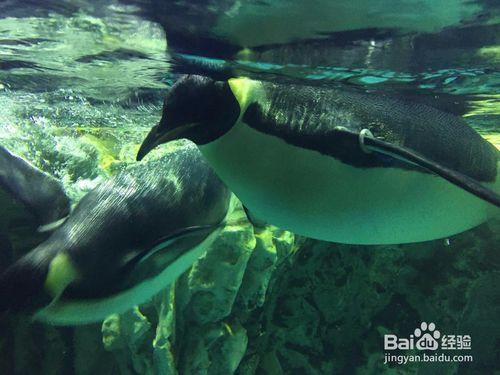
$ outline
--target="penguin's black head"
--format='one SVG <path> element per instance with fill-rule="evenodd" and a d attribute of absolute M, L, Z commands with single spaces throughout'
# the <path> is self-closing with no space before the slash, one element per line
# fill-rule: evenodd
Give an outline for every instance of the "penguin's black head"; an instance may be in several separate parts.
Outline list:
<path fill-rule="evenodd" d="M 212 142 L 227 132 L 235 123 L 240 113 L 240 108 L 237 100 L 233 94 L 227 81 L 217 81 L 207 77 L 192 75 L 183 77 L 173 85 L 164 102 L 162 117 L 159 123 L 150 132 L 142 144 L 137 156 L 137 160 L 141 160 L 147 153 L 160 144 L 185 137 L 199 145 Z"/>

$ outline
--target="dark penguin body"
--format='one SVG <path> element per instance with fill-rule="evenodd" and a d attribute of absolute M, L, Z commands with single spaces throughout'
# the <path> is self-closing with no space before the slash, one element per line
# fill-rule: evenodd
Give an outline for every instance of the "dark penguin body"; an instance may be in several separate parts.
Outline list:
<path fill-rule="evenodd" d="M 469 229 L 485 221 L 500 202 L 497 172 L 498 151 L 459 118 L 428 106 L 354 91 L 350 89 L 329 89 L 305 86 L 281 85 L 246 79 L 231 79 L 227 82 L 216 82 L 204 77 L 187 76 L 172 88 L 165 101 L 163 117 L 159 125 L 152 130 L 139 153 L 139 159 L 151 148 L 170 139 L 185 137 L 194 141 L 221 178 L 256 217 L 299 234 L 318 239 L 337 242 L 363 244 L 407 243 L 443 238 Z M 187 101 L 198 109 L 187 110 Z M 206 112 L 204 121 L 200 111 Z"/>
<path fill-rule="evenodd" d="M 218 0 L 199 0 L 194 3 L 187 0 L 170 1 L 156 0 L 121 0 L 138 6 L 147 18 L 152 19 L 163 27 L 168 40 L 169 49 L 200 56 L 228 57 L 245 48 L 257 48 L 262 49 L 306 41 L 325 40 L 339 32 L 361 32 L 369 30 L 376 31 L 392 31 L 399 34 L 430 33 L 466 23 L 484 12 L 483 6 L 467 4 L 460 0 L 452 0 L 447 3 L 446 11 L 435 2 L 418 0 L 403 2 L 396 0 L 387 0 L 383 2 L 338 0 L 317 0 L 312 7 L 310 2 L 302 0 L 289 0 L 285 2 Z M 415 9 L 425 9 L 425 12 L 416 12 Z"/>
<path fill-rule="evenodd" d="M 10 152 L 4 147 L 0 145 L 0 244 L 2 252 L 2 257 L 6 257 L 5 250 L 9 248 L 11 240 L 16 250 L 24 249 L 29 239 L 40 242 L 48 236 L 42 233 L 34 234 L 38 232 L 47 232 L 60 225 L 70 212 L 70 201 L 59 181 L 35 167 L 20 157 Z"/>
<path fill-rule="evenodd" d="M 70 210 L 70 200 L 66 195 L 62 186 L 59 181 L 35 167 L 23 159 L 11 153 L 4 147 L 0 145 L 0 189 L 2 192 L 2 196 L 9 195 L 11 199 L 23 205 L 35 219 L 40 227 L 48 226 L 57 222 L 68 215 Z"/>
<path fill-rule="evenodd" d="M 0 279 L 4 309 L 37 309 L 36 318 L 56 324 L 81 324 L 101 320 L 111 313 L 122 312 L 148 299 L 172 282 L 193 263 L 214 238 L 227 213 L 230 193 L 203 159 L 194 145 L 178 150 L 162 158 L 123 172 L 99 186 L 82 198 L 67 221 L 53 233 L 51 237 L 13 265 Z"/>

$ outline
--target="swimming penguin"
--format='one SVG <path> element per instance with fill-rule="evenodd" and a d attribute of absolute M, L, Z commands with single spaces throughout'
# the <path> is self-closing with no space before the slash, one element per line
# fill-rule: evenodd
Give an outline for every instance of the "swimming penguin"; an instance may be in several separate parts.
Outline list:
<path fill-rule="evenodd" d="M 70 201 L 65 193 L 61 183 L 51 176 L 35 167 L 20 157 L 12 153 L 4 147 L 0 145 L 0 199 L 2 211 L 2 218 L 8 216 L 8 209 L 12 207 L 15 203 L 21 204 L 36 221 L 39 226 L 38 231 L 46 231 L 58 226 L 70 212 Z"/>
<path fill-rule="evenodd" d="M 230 193 L 204 160 L 195 145 L 177 150 L 161 159 L 138 166 L 122 172 L 96 188 L 83 197 L 65 223 L 54 232 L 51 237 L 11 266 L 0 278 L 0 311 L 33 311 L 35 319 L 59 325 L 85 324 L 102 320 L 109 314 L 123 312 L 137 304 L 144 302 L 172 282 L 198 258 L 215 237 L 228 211 Z"/>
<path fill-rule="evenodd" d="M 499 152 L 459 118 L 431 107 L 380 95 L 367 94 L 346 88 L 325 88 L 302 85 L 284 85 L 241 78 L 219 81 L 199 76 L 183 76 L 166 96 L 161 121 L 152 129 L 139 150 L 138 159 L 142 159 L 153 147 L 173 139 L 187 138 L 196 143 L 205 157 L 220 177 L 255 217 L 301 235 L 322 240 L 354 244 L 388 244 L 417 242 L 447 237 L 484 223 L 500 203 L 497 167 Z"/>
<path fill-rule="evenodd" d="M 150 0 L 123 0 L 137 6 L 146 17 L 162 25 L 168 40 L 169 51 L 173 50 L 195 56 L 228 57 L 245 48 L 263 49 L 308 41 L 335 39 L 337 32 L 365 33 L 370 30 L 373 35 L 389 31 L 399 34 L 432 33 L 466 24 L 480 15 L 487 17 L 488 12 L 484 5 L 477 2 L 472 5 L 460 0 L 448 0 L 446 11 L 438 2 L 419 0 L 404 2 L 397 0 L 388 0 L 381 2 L 341 0 L 316 0 L 313 7 L 310 1 L 299 0 L 271 1 L 212 0 L 208 2 L 172 1 Z M 415 8 L 425 8 L 425 12 L 415 12 Z"/>
<path fill-rule="evenodd" d="M 20 157 L 12 153 L 0 144 L 0 272 L 20 254 L 23 254 L 46 239 L 54 229 L 64 221 L 70 210 L 70 201 L 59 181 L 38 169 Z"/>

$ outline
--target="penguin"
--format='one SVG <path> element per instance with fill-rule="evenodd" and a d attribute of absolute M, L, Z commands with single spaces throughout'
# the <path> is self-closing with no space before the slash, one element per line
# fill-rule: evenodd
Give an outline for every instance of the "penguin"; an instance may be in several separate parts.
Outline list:
<path fill-rule="evenodd" d="M 0 272 L 16 258 L 25 253 L 35 246 L 47 239 L 51 232 L 65 220 L 70 211 L 71 203 L 60 182 L 48 174 L 40 170 L 6 148 L 0 145 L 0 252 L 1 256 L 0 265 Z"/>
<path fill-rule="evenodd" d="M 30 312 L 36 320 L 56 325 L 77 325 L 101 321 L 110 314 L 123 312 L 138 304 L 146 301 L 171 283 L 197 259 L 216 237 L 229 209 L 230 192 L 203 159 L 193 144 L 172 152 L 160 159 L 137 165 L 118 174 L 97 187 L 81 199 L 68 219 L 46 240 L 12 265 L 0 276 L 1 312 Z"/>
<path fill-rule="evenodd" d="M 12 153 L 6 148 L 0 145 L 0 200 L 2 204 L 3 217 L 8 216 L 9 209 L 16 204 L 22 205 L 30 216 L 37 222 L 39 231 L 49 231 L 61 224 L 63 220 L 67 217 L 70 211 L 71 203 L 60 182 L 53 177 L 35 167 L 25 160 L 18 156 Z"/>
<path fill-rule="evenodd" d="M 220 177 L 242 202 L 253 217 L 303 236 L 331 242 L 371 245 L 412 243 L 448 237 L 479 225 L 497 212 L 500 205 L 498 170 L 498 151 L 460 118 L 427 105 L 410 102 L 387 96 L 367 93 L 346 87 L 315 87 L 297 84 L 286 85 L 243 78 L 232 78 L 222 81 L 190 74 L 179 79 L 167 94 L 160 123 L 153 127 L 138 152 L 138 161 L 159 144 L 184 137 L 196 143 L 204 156 Z"/>
<path fill-rule="evenodd" d="M 250 49 L 266 49 L 309 41 L 336 40 L 339 33 L 345 32 L 360 33 L 370 33 L 370 37 L 386 31 L 399 35 L 431 34 L 444 30 L 465 25 L 480 15 L 487 17 L 488 11 L 485 5 L 477 2 L 469 4 L 459 0 L 449 0 L 446 10 L 437 2 L 417 0 L 406 2 L 395 0 L 389 0 L 382 2 L 338 0 L 316 0 L 312 8 L 310 2 L 299 0 L 290 0 L 282 2 L 224 0 L 194 5 L 187 1 L 125 0 L 137 6 L 143 16 L 161 25 L 167 37 L 169 52 L 175 51 L 196 56 L 226 58 L 231 57 L 237 59 L 238 52 Z M 419 7 L 425 8 L 425 12 L 414 12 Z"/>

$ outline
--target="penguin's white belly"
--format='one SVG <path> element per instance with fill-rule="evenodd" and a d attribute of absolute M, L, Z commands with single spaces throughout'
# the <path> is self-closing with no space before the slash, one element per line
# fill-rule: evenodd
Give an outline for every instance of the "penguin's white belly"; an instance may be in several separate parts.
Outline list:
<path fill-rule="evenodd" d="M 478 225 L 488 219 L 488 204 L 435 175 L 397 168 L 357 168 L 320 153 L 291 145 L 279 138 L 259 132 L 239 121 L 228 133 L 215 141 L 199 148 L 220 177 L 256 217 L 300 235 L 327 241 L 356 244 L 392 244 L 424 241 L 447 237 Z"/>

